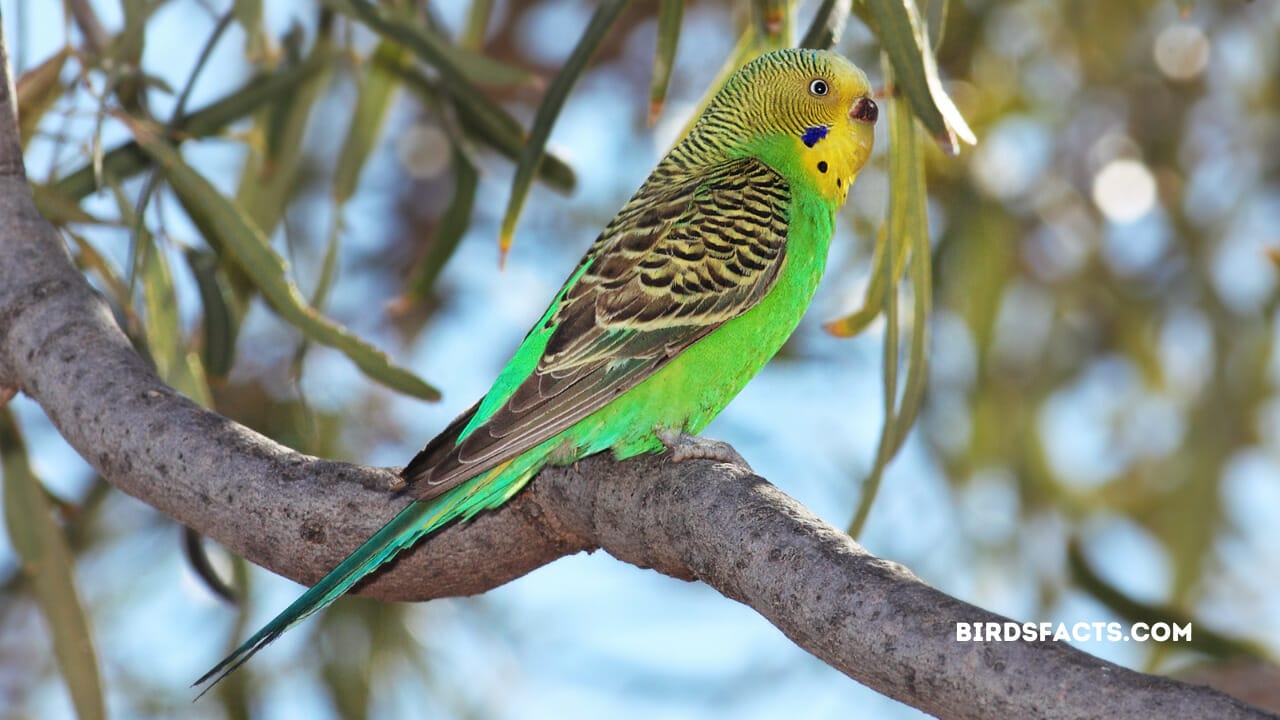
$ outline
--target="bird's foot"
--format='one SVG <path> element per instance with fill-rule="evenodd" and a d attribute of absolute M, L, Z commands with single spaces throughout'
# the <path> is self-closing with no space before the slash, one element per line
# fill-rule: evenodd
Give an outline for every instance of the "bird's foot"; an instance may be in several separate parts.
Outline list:
<path fill-rule="evenodd" d="M 671 462 L 682 462 L 701 459 L 717 461 L 750 469 L 749 463 L 730 445 L 722 441 L 697 436 L 665 428 L 659 428 L 655 433 L 667 450 Z"/>

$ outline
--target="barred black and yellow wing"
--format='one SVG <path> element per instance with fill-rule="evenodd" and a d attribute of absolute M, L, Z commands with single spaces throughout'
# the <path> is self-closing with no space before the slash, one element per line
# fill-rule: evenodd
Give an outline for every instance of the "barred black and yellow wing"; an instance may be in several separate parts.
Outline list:
<path fill-rule="evenodd" d="M 685 349 L 760 301 L 774 286 L 785 258 L 790 192 L 783 178 L 762 162 L 749 158 L 728 161 L 690 178 L 658 170 L 604 230 L 558 297 L 544 324 L 534 328 L 517 353 L 540 352 L 536 365 L 509 397 L 461 441 L 457 441 L 484 403 L 478 403 L 434 439 L 403 471 L 410 493 L 420 499 L 435 497 L 462 482 L 548 440 L 649 377 Z"/>

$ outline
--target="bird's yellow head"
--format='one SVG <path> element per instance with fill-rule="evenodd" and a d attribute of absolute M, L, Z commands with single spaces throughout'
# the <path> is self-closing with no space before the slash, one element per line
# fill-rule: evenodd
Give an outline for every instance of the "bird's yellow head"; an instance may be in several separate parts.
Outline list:
<path fill-rule="evenodd" d="M 791 49 L 766 53 L 732 74 L 684 141 L 692 155 L 703 155 L 706 149 L 728 157 L 758 156 L 792 183 L 811 187 L 834 207 L 842 204 L 856 175 L 870 156 L 878 111 L 865 73 L 843 57 L 831 51 Z"/>

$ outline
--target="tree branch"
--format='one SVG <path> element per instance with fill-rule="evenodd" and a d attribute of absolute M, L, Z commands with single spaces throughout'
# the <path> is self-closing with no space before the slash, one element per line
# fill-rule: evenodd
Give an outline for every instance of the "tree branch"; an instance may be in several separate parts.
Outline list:
<path fill-rule="evenodd" d="M 596 456 L 575 467 L 546 470 L 516 499 L 464 526 L 453 526 L 405 554 L 358 590 L 386 600 L 415 600 L 483 592 L 566 554 L 602 548 L 619 559 L 682 579 L 699 579 L 758 611 L 801 646 L 856 680 L 915 707 L 947 718 L 1210 717 L 1223 719 L 1272 717 L 1216 691 L 1121 668 L 1057 642 L 955 642 L 956 622 L 1005 622 L 1002 618 L 933 590 L 899 565 L 878 559 L 746 468 L 703 461 L 673 464 L 657 456 L 620 463 Z M 196 405 L 163 384 L 133 350 L 102 299 L 75 268 L 56 230 L 37 213 L 24 175 L 7 60 L 0 38 L 0 61 L 5 67 L 0 113 L 0 384 L 18 387 L 38 402 L 61 433 L 110 483 L 270 570 L 308 584 L 315 581 L 392 516 L 405 501 L 387 492 L 395 476 L 390 471 L 307 457 Z"/>

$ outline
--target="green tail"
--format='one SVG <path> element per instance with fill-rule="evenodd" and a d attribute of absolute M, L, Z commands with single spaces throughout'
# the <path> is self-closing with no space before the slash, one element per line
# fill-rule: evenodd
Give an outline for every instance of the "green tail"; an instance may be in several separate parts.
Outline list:
<path fill-rule="evenodd" d="M 362 579 L 422 538 L 456 519 L 468 520 L 478 512 L 499 506 L 522 488 L 540 465 L 526 455 L 467 481 L 432 500 L 411 503 L 335 568 L 245 642 L 196 681 L 193 686 L 209 683 L 196 700 L 282 634 L 316 612 L 328 606 Z"/>

